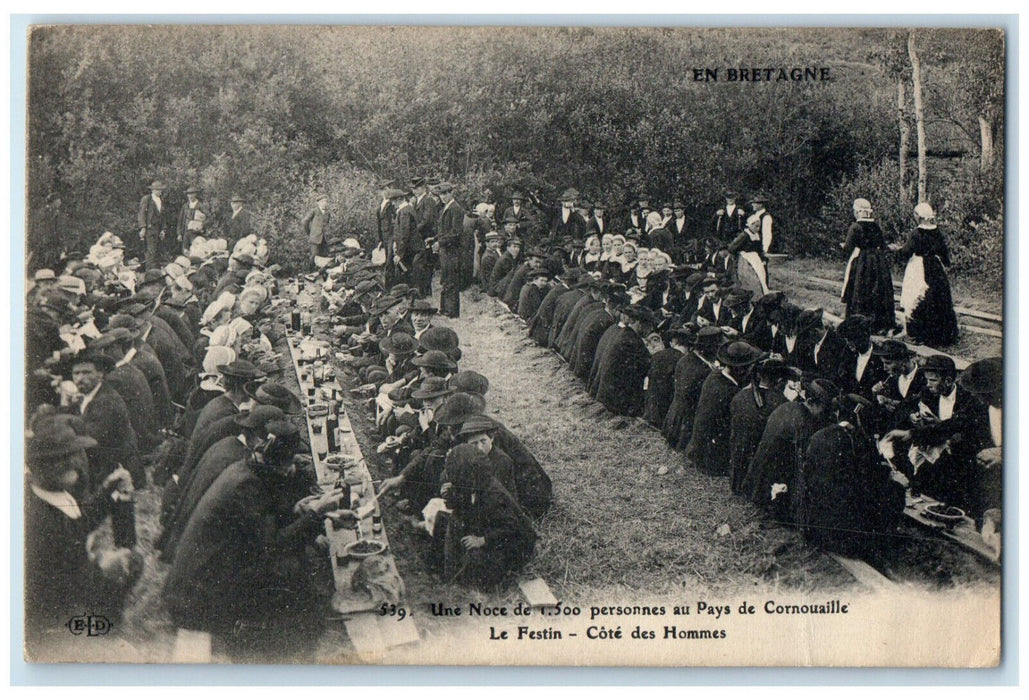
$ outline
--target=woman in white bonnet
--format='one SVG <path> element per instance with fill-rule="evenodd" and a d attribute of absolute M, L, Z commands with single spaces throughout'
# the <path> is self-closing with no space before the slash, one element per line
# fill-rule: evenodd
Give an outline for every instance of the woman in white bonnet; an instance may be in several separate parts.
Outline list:
<path fill-rule="evenodd" d="M 743 288 L 751 290 L 757 296 L 766 294 L 770 291 L 768 285 L 765 252 L 761 229 L 762 221 L 760 214 L 753 214 L 747 220 L 745 230 L 738 235 L 728 246 L 728 252 L 737 255 L 736 274 L 739 283 Z"/>
<path fill-rule="evenodd" d="M 848 259 L 841 296 L 846 316 L 860 314 L 872 319 L 872 332 L 876 334 L 893 330 L 895 325 L 894 296 L 889 262 L 883 232 L 873 217 L 872 205 L 867 199 L 859 198 L 854 201 L 853 208 L 854 221 L 849 228 L 845 242 L 840 245 Z"/>
<path fill-rule="evenodd" d="M 905 332 L 911 341 L 937 347 L 951 345 L 958 337 L 958 328 L 950 287 L 945 268 L 951 264 L 946 243 L 936 224 L 934 210 L 928 203 L 924 202 L 915 207 L 914 213 L 918 221 L 917 227 L 903 246 L 896 244 L 890 246 L 890 250 L 899 251 L 902 257 L 907 259 L 901 294 L 901 305 L 903 309 Z"/>

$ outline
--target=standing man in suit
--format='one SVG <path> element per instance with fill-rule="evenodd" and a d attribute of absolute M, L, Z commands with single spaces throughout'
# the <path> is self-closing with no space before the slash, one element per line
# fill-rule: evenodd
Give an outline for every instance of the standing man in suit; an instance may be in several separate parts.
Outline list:
<path fill-rule="evenodd" d="M 424 243 L 419 232 L 419 220 L 413 204 L 414 196 L 412 192 L 408 191 L 395 201 L 397 205 L 397 212 L 394 227 L 395 234 L 394 245 L 394 262 L 396 267 L 397 281 L 413 285 L 416 281 L 413 277 L 416 256 L 424 247 Z"/>
<path fill-rule="evenodd" d="M 231 249 L 234 244 L 239 240 L 254 233 L 254 229 L 251 214 L 248 210 L 244 209 L 245 199 L 242 194 L 234 194 L 231 199 L 230 203 L 232 212 L 227 233 L 228 241 L 228 247 Z"/>
<path fill-rule="evenodd" d="M 591 214 L 587 222 L 586 235 L 595 235 L 599 238 L 606 234 L 611 232 L 611 224 L 605 217 L 606 208 L 603 202 L 599 200 L 593 204 Z"/>
<path fill-rule="evenodd" d="M 440 309 L 442 314 L 455 319 L 460 316 L 460 247 L 465 213 L 454 197 L 452 184 L 444 182 L 437 187 L 444 206 L 440 213 L 437 227 L 440 253 L 441 291 Z"/>
<path fill-rule="evenodd" d="M 387 287 L 392 286 L 394 265 L 393 256 L 393 230 L 396 214 L 396 209 L 393 203 L 393 193 L 396 189 L 394 179 L 381 184 L 381 200 L 375 212 L 375 219 L 376 231 L 379 242 L 385 252 L 385 260 L 384 271 Z"/>
<path fill-rule="evenodd" d="M 418 222 L 418 230 L 422 243 L 414 258 L 411 279 L 411 285 L 418 289 L 421 297 L 432 297 L 432 276 L 438 259 L 432 249 L 432 244 L 435 239 L 439 213 L 439 204 L 435 196 L 430 194 L 427 179 L 423 177 L 412 178 L 411 184 L 415 196 L 413 205 Z"/>
<path fill-rule="evenodd" d="M 736 203 L 737 193 L 728 190 L 725 194 L 725 205 L 716 211 L 712 219 L 712 229 L 716 238 L 725 241 L 731 241 L 740 233 L 744 231 L 748 214 Z"/>
<path fill-rule="evenodd" d="M 150 186 L 150 194 L 141 199 L 137 217 L 137 222 L 140 227 L 139 235 L 144 244 L 145 263 L 147 269 L 154 269 L 160 267 L 163 243 L 167 235 L 166 203 L 161 198 L 166 185 L 159 180 L 154 180 Z"/>
<path fill-rule="evenodd" d="M 516 223 L 516 229 L 515 233 L 520 236 L 524 236 L 528 231 L 528 226 L 531 218 L 524 206 L 525 196 L 521 191 L 515 190 L 511 196 L 512 205 L 503 212 L 502 221 L 512 217 Z"/>
<path fill-rule="evenodd" d="M 563 192 L 560 198 L 561 210 L 551 223 L 550 232 L 552 237 L 561 238 L 568 236 L 575 238 L 584 238 L 586 223 L 583 219 L 575 210 L 575 205 L 580 193 L 572 187 Z"/>
<path fill-rule="evenodd" d="M 186 191 L 187 200 L 183 205 L 178 216 L 177 236 L 181 244 L 181 252 L 187 255 L 194 238 L 204 234 L 209 213 L 206 207 L 200 201 L 199 196 L 202 192 L 200 188 L 194 185 L 189 187 Z"/>
<path fill-rule="evenodd" d="M 673 216 L 665 227 L 671 232 L 673 240 L 673 246 L 677 249 L 683 249 L 690 237 L 687 231 L 687 223 L 685 217 L 685 205 L 679 199 L 672 203 Z"/>
<path fill-rule="evenodd" d="M 327 234 L 330 217 L 328 210 L 328 197 L 323 194 L 317 197 L 316 206 L 309 211 L 302 221 L 302 228 L 308 239 L 312 261 L 312 269 L 316 268 L 314 257 L 326 257 L 328 253 L 328 243 Z"/>
<path fill-rule="evenodd" d="M 770 253 L 773 242 L 773 218 L 766 208 L 768 197 L 762 193 L 755 193 L 750 199 L 753 212 L 751 216 L 759 218 L 761 239 L 764 253 Z"/>

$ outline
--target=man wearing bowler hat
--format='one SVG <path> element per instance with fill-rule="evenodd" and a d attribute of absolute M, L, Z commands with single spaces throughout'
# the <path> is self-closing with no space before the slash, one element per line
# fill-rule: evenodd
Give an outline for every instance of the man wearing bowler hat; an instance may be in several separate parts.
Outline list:
<path fill-rule="evenodd" d="M 504 210 L 502 218 L 503 222 L 507 223 L 510 218 L 513 228 L 510 235 L 524 235 L 528 232 L 528 228 L 531 218 L 524 206 L 525 200 L 525 195 L 519 190 L 515 190 L 510 197 L 511 202 L 511 206 Z"/>
<path fill-rule="evenodd" d="M 648 307 L 625 305 L 620 310 L 621 321 L 611 328 L 618 328 L 618 334 L 601 360 L 596 372 L 596 387 L 595 398 L 614 414 L 629 416 L 642 416 L 645 405 L 645 382 L 650 365 L 651 355 L 642 338 L 657 325 L 658 320 Z"/>
<path fill-rule="evenodd" d="M 177 236 L 181 244 L 181 253 L 187 254 L 191 247 L 193 240 L 198 236 L 204 235 L 207 225 L 207 221 L 210 215 L 205 206 L 201 203 L 200 196 L 202 192 L 198 186 L 192 185 L 187 188 L 186 193 L 187 200 L 180 209 L 177 227 Z"/>
<path fill-rule="evenodd" d="M 746 382 L 753 365 L 767 356 L 763 351 L 743 341 L 725 343 L 716 353 L 720 368 L 710 372 L 703 382 L 698 400 L 693 425 L 692 435 L 685 452 L 686 460 L 704 473 L 714 476 L 728 475 L 730 471 L 730 450 L 731 422 L 730 405 L 732 400 Z"/>
<path fill-rule="evenodd" d="M 116 362 L 100 351 L 87 349 L 73 357 L 68 364 L 71 380 L 77 392 L 69 398 L 67 410 L 81 416 L 85 426 L 85 432 L 97 441 L 96 447 L 89 450 L 90 483 L 99 484 L 120 466 L 126 467 L 133 476 L 134 483 L 138 486 L 145 484 L 145 474 L 137 463 L 138 443 L 129 415 L 129 409 L 120 395 L 104 381 L 105 375 L 114 369 Z"/>
<path fill-rule="evenodd" d="M 139 205 L 137 215 L 137 223 L 140 227 L 139 236 L 144 245 L 145 264 L 148 270 L 160 267 L 168 226 L 167 206 L 162 197 L 165 187 L 164 182 L 155 179 L 150 186 L 150 193 L 142 198 Z"/>
<path fill-rule="evenodd" d="M 705 379 L 715 366 L 717 351 L 724 339 L 723 331 L 717 326 L 707 326 L 699 329 L 695 324 L 689 324 L 685 327 L 692 332 L 691 347 L 678 361 L 675 368 L 672 402 L 665 416 L 662 432 L 671 447 L 684 450 L 692 436 L 694 415 L 702 386 Z"/>
<path fill-rule="evenodd" d="M 237 193 L 232 195 L 230 203 L 232 212 L 227 232 L 228 245 L 231 247 L 239 240 L 254 233 L 254 229 L 252 216 L 249 210 L 244 207 L 247 201 L 242 194 Z"/>

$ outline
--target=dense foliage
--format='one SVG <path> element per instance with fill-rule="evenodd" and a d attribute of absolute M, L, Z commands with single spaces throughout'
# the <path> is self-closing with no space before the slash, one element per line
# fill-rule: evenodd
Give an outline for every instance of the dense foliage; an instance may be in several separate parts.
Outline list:
<path fill-rule="evenodd" d="M 223 221 L 233 191 L 247 192 L 261 231 L 288 257 L 305 254 L 297 223 L 317 190 L 328 193 L 341 232 L 369 239 L 376 179 L 430 173 L 462 183 L 462 199 L 507 193 L 514 184 L 537 191 L 545 201 L 567 185 L 619 208 L 634 194 L 645 190 L 656 200 L 682 198 L 697 226 L 706 226 L 724 188 L 764 190 L 779 224 L 779 249 L 796 254 L 829 254 L 846 228 L 853 196 L 870 197 L 897 234 L 909 226 L 912 202 L 901 198 L 896 185 L 898 131 L 894 80 L 881 58 L 896 33 L 868 30 L 323 27 L 54 27 L 36 29 L 30 38 L 29 181 L 29 247 L 39 265 L 60 247 L 83 245 L 106 229 L 131 235 L 138 201 L 154 177 L 170 183 L 166 197 L 177 207 L 188 184 L 198 183 Z M 1001 178 L 987 175 L 967 178 L 964 193 L 947 199 L 946 222 L 965 234 L 978 228 L 998 237 L 988 246 L 965 245 L 971 260 L 998 253 L 1002 239 Z M 965 32 L 936 38 L 926 61 L 952 67 L 968 56 L 967 72 L 996 70 L 997 48 L 980 39 L 990 32 Z M 727 66 L 829 66 L 830 82 L 726 83 Z M 964 128 L 975 146 L 976 112 L 966 92 L 946 100 L 947 71 L 930 72 L 937 111 Z M 693 68 L 720 67 L 720 82 L 694 82 Z M 962 41 L 978 50 L 962 52 Z"/>

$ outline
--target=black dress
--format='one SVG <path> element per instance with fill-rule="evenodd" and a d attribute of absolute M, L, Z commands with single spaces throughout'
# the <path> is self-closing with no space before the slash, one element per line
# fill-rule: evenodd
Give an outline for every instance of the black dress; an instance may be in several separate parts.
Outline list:
<path fill-rule="evenodd" d="M 847 315 L 862 314 L 872 319 L 872 332 L 876 333 L 891 330 L 895 324 L 892 278 L 884 238 L 878 223 L 871 220 L 858 220 L 851 225 L 843 248 L 849 256 L 841 296 Z"/>
<path fill-rule="evenodd" d="M 936 227 L 926 228 L 919 227 L 914 231 L 900 253 L 908 260 L 902 285 L 901 302 L 904 309 L 906 332 L 912 341 L 932 346 L 948 346 L 958 338 L 958 328 L 949 283 L 945 270 L 950 264 L 948 250 L 941 233 Z"/>

